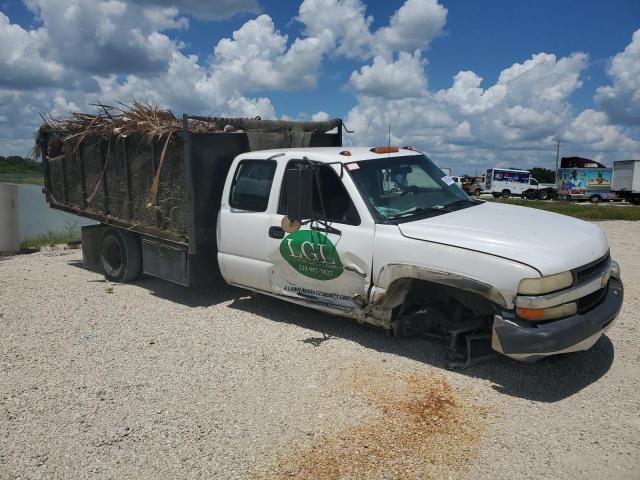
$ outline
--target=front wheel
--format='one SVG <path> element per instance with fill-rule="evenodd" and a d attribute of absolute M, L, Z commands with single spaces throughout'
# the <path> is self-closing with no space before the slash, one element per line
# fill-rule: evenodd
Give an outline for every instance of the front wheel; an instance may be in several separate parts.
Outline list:
<path fill-rule="evenodd" d="M 476 197 L 480 197 L 481 193 L 481 189 L 478 188 L 473 191 L 473 195 Z"/>
<path fill-rule="evenodd" d="M 538 199 L 541 200 L 548 200 L 549 198 L 549 192 L 546 190 L 542 190 L 538 192 Z"/>
<path fill-rule="evenodd" d="M 106 279 L 113 282 L 127 283 L 135 280 L 140 276 L 142 264 L 141 246 L 138 236 L 131 232 L 111 227 L 106 230 L 103 234 L 100 243 L 99 257 L 102 270 Z"/>
<path fill-rule="evenodd" d="M 598 204 L 601 200 L 601 197 L 598 195 L 594 195 L 589 198 L 589 201 L 594 204 Z"/>

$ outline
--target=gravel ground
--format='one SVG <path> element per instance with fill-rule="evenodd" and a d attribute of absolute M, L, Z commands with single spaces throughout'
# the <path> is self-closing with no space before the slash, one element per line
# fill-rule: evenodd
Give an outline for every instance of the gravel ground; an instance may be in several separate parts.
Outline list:
<path fill-rule="evenodd" d="M 185 290 L 151 278 L 129 285 L 107 284 L 99 274 L 82 269 L 80 251 L 52 251 L 0 260 L 0 478 L 306 478 L 482 478 L 493 479 L 536 478 L 640 478 L 640 364 L 638 314 L 640 299 L 640 257 L 640 222 L 603 222 L 614 256 L 621 265 L 626 291 L 625 307 L 615 327 L 588 352 L 547 359 L 535 364 L 523 364 L 502 358 L 458 372 L 444 370 L 444 345 L 424 339 L 390 339 L 380 332 L 273 299 L 221 285 L 212 290 Z"/>

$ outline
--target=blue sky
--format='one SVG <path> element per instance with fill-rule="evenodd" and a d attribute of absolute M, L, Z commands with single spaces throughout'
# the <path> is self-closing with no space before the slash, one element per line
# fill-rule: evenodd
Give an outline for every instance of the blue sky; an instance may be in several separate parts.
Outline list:
<path fill-rule="evenodd" d="M 622 158 L 640 158 L 640 80 L 636 80 L 640 52 L 640 2 L 636 1 L 488 1 L 404 0 L 392 1 L 330 0 L 279 1 L 269 0 L 73 0 L 0 0 L 0 154 L 25 152 L 43 109 L 59 114 L 76 109 L 87 109 L 93 100 L 124 101 L 141 96 L 179 112 L 302 118 L 340 116 L 356 131 L 351 143 L 379 143 L 391 122 L 395 141 L 413 144 L 459 169 L 507 164 L 549 166 L 552 138 L 561 137 L 566 155 L 586 155 L 608 162 Z M 18 126 L 7 118 L 20 118 Z"/>

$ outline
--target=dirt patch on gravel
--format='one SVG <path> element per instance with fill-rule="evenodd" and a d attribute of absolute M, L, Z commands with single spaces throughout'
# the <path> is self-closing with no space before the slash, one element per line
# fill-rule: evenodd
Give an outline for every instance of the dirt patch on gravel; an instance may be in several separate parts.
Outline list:
<path fill-rule="evenodd" d="M 348 382 L 357 395 L 362 395 L 379 413 L 359 424 L 320 436 L 311 446 L 296 448 L 285 457 L 278 459 L 267 473 L 266 478 L 343 479 L 379 479 L 452 478 L 460 475 L 475 455 L 488 410 L 454 391 L 444 376 L 361 371 Z"/>

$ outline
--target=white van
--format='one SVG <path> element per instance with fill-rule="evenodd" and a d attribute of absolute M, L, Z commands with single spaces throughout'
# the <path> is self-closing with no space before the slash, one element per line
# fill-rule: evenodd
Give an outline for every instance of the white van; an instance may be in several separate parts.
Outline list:
<path fill-rule="evenodd" d="M 531 188 L 530 183 L 530 179 L 531 175 L 529 171 L 524 170 L 506 169 L 495 168 L 487 170 L 485 180 L 485 190 L 493 194 L 496 198 L 501 196 L 507 198 L 513 195 L 521 196 L 523 192 Z"/>

